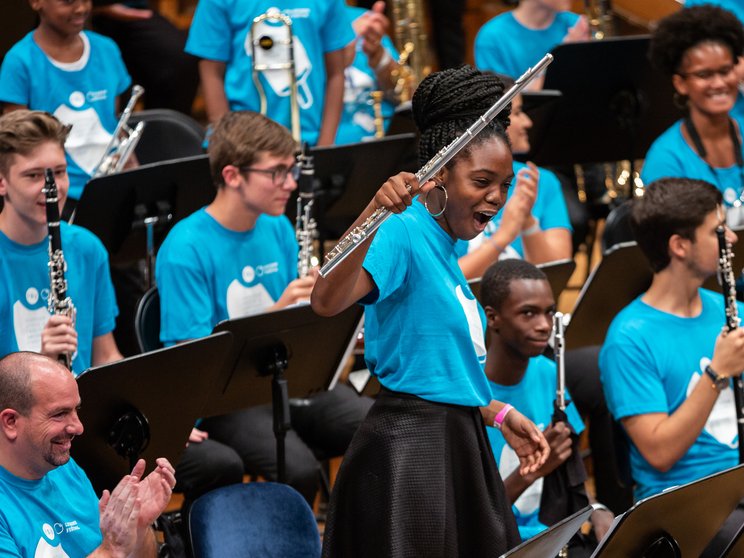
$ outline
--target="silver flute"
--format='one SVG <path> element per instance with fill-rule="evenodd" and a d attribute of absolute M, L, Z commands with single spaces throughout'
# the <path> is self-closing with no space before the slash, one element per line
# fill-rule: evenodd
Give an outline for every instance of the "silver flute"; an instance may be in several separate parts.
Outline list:
<path fill-rule="evenodd" d="M 465 132 L 442 149 L 415 174 L 419 184 L 423 184 L 432 179 L 453 157 L 473 140 L 513 99 L 518 94 L 552 62 L 553 58 L 552 54 L 546 54 L 534 67 L 530 68 L 482 115 Z M 357 248 L 374 233 L 377 229 L 392 213 L 381 206 L 373 212 L 364 222 L 350 231 L 326 256 L 326 260 L 319 272 L 323 278 L 330 273 Z"/>

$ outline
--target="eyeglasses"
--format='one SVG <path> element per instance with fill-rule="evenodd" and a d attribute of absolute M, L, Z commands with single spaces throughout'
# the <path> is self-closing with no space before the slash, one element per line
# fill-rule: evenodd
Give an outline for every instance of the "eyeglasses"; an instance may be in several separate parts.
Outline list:
<path fill-rule="evenodd" d="M 685 73 L 679 73 L 679 75 L 685 78 L 692 77 L 701 81 L 710 81 L 716 74 L 722 78 L 728 77 L 734 70 L 735 66 L 731 64 L 720 67 L 717 69 L 705 69 L 693 72 Z"/>
<path fill-rule="evenodd" d="M 280 166 L 269 169 L 261 169 L 249 167 L 239 167 L 241 172 L 256 172 L 265 174 L 271 176 L 272 181 L 275 186 L 280 186 L 284 185 L 288 176 L 291 175 L 296 182 L 300 176 L 300 170 L 299 166 L 295 164 L 290 167 Z"/>

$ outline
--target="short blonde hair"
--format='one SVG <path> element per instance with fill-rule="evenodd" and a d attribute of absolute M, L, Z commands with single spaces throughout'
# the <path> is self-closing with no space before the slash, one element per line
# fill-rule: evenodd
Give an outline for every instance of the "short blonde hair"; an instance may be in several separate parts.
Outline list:
<path fill-rule="evenodd" d="M 48 142 L 55 142 L 63 149 L 71 127 L 63 124 L 56 118 L 47 112 L 26 110 L 15 110 L 0 117 L 0 174 L 6 175 L 12 164 L 16 154 L 26 156 L 41 144 Z"/>

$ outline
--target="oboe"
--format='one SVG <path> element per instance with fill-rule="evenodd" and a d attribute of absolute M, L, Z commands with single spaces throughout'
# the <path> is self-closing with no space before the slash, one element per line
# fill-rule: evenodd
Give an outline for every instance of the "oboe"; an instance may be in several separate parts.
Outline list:
<path fill-rule="evenodd" d="M 62 248 L 57 186 L 54 177 L 54 171 L 48 167 L 45 171 L 45 185 L 43 191 L 45 195 L 49 242 L 49 259 L 50 291 L 48 301 L 48 309 L 51 314 L 69 316 L 75 324 L 75 308 L 70 298 L 67 294 L 67 282 L 65 278 L 67 267 Z M 72 369 L 72 353 L 61 353 L 57 359 L 69 369 Z"/>
<path fill-rule="evenodd" d="M 313 261 L 313 241 L 317 226 L 315 221 L 312 217 L 312 210 L 314 202 L 313 182 L 314 174 L 313 158 L 306 143 L 304 143 L 302 152 L 299 156 L 300 176 L 298 182 L 298 193 L 295 230 L 297 241 L 299 245 L 298 260 L 298 274 L 300 278 L 307 276 L 310 269 L 318 263 Z"/>
<path fill-rule="evenodd" d="M 423 184 L 432 179 L 448 162 L 486 127 L 511 101 L 519 93 L 552 62 L 553 58 L 552 54 L 546 54 L 533 68 L 529 68 L 502 96 L 461 135 L 441 150 L 420 169 L 415 175 L 419 184 Z M 392 213 L 381 206 L 373 212 L 363 223 L 353 229 L 327 254 L 325 263 L 320 270 L 320 275 L 324 277 L 331 272 L 347 257 L 376 231 L 379 227 Z"/>
<path fill-rule="evenodd" d="M 719 247 L 719 271 L 724 299 L 726 322 L 725 326 L 727 330 L 731 331 L 739 327 L 740 319 L 738 315 L 735 282 L 732 264 L 732 255 L 731 244 L 725 239 L 725 226 L 719 226 L 716 230 Z M 744 463 L 744 383 L 741 376 L 733 377 L 733 389 L 737 422 L 737 430 L 739 441 L 739 463 Z"/>

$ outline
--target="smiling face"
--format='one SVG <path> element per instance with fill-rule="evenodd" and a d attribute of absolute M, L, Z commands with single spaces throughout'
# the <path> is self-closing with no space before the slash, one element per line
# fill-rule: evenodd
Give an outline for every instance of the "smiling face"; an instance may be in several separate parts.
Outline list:
<path fill-rule="evenodd" d="M 512 156 L 509 148 L 503 139 L 494 136 L 474 146 L 469 154 L 458 157 L 453 165 L 443 171 L 442 178 L 446 186 L 448 197 L 446 208 L 443 215 L 436 220 L 449 235 L 456 239 L 470 240 L 482 232 L 488 223 L 504 205 L 509 187 L 513 178 Z"/>
<path fill-rule="evenodd" d="M 678 73 L 673 76 L 673 84 L 678 93 L 688 98 L 691 112 L 697 112 L 708 115 L 715 115 L 726 114 L 732 109 L 736 101 L 738 90 L 738 78 L 735 69 L 737 61 L 727 46 L 721 43 L 708 41 L 692 47 L 685 52 Z"/>
<path fill-rule="evenodd" d="M 83 29 L 86 21 L 91 11 L 92 4 L 92 0 L 30 0 L 31 7 L 40 14 L 41 25 L 61 36 L 71 36 L 80 33 Z"/>
<path fill-rule="evenodd" d="M 45 141 L 26 155 L 15 154 L 6 172 L 0 174 L 0 196 L 4 198 L 3 222 L 8 224 L 9 230 L 4 231 L 13 238 L 27 231 L 35 231 L 44 236 L 47 230 L 45 196 L 42 191 L 44 186 L 44 172 L 46 168 L 54 169 L 60 208 L 62 208 L 66 199 L 69 185 L 64 149 L 55 141 Z"/>
<path fill-rule="evenodd" d="M 17 435 L 14 443 L 15 451 L 27 470 L 24 477 L 34 479 L 40 478 L 51 470 L 69 462 L 72 439 L 83 432 L 83 427 L 78 417 L 80 398 L 76 381 L 71 373 L 54 362 L 40 363 L 31 380 L 31 387 L 33 395 L 33 405 L 27 414 L 18 416 L 16 426 Z"/>
<path fill-rule="evenodd" d="M 549 282 L 541 279 L 513 279 L 509 285 L 509 295 L 502 303 L 500 309 L 496 310 L 489 306 L 486 310 L 490 329 L 497 335 L 504 347 L 508 347 L 523 358 L 530 358 L 542 354 L 546 347 L 552 330 L 552 321 L 556 308 L 555 300 Z"/>

